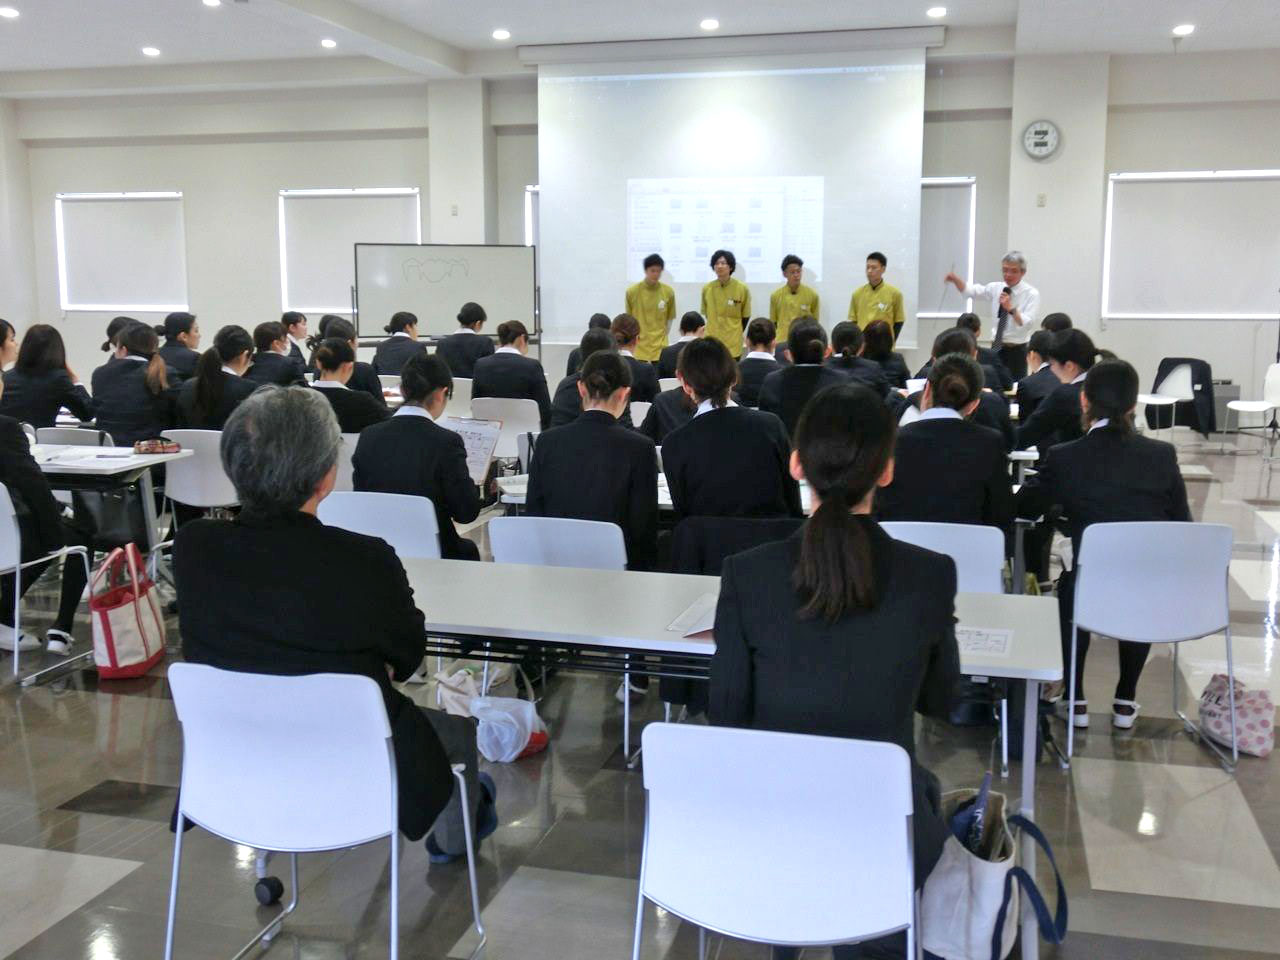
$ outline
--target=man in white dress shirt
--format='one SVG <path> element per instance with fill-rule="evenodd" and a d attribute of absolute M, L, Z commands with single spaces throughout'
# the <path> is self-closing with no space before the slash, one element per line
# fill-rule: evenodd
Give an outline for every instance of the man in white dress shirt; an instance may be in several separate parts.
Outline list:
<path fill-rule="evenodd" d="M 944 279 L 953 284 L 962 295 L 976 299 L 988 299 L 993 302 L 994 310 L 992 348 L 999 352 L 1002 360 L 1016 382 L 1027 375 L 1026 344 L 1039 323 L 1040 292 L 1025 281 L 1026 260 L 1021 252 L 1014 250 L 1002 257 L 1002 280 L 983 284 L 968 284 L 955 273 L 948 273 Z"/>

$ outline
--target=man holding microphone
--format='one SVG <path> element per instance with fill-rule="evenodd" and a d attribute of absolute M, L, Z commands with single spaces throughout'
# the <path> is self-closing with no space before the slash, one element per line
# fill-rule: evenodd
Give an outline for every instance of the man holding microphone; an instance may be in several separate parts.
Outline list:
<path fill-rule="evenodd" d="M 961 294 L 967 297 L 992 300 L 996 308 L 993 329 L 992 349 L 996 350 L 1015 381 L 1021 380 L 1027 373 L 1027 342 L 1038 325 L 1040 298 L 1039 291 L 1024 280 L 1027 266 L 1025 258 L 1021 252 L 1014 250 L 1002 257 L 1002 281 L 970 285 L 953 272 L 946 275 L 945 282 L 952 283 Z"/>

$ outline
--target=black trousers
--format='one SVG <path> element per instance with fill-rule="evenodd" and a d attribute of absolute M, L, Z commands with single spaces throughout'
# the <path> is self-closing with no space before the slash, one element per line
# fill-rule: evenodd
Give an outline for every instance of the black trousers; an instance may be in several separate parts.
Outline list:
<path fill-rule="evenodd" d="M 86 582 L 84 562 L 77 555 L 66 558 L 63 564 L 61 594 L 57 616 L 52 627 L 70 633 Z M 12 627 L 14 604 L 14 574 L 0 576 L 0 624 Z M 20 522 L 23 562 L 34 559 L 49 551 L 36 540 L 35 530 L 26 523 Z M 85 530 L 64 520 L 62 524 L 65 545 L 72 546 L 77 545 L 90 546 L 91 538 Z M 19 597 L 23 596 L 49 565 L 50 561 L 26 568 L 21 572 Z"/>
<path fill-rule="evenodd" d="M 1027 374 L 1027 344 L 1004 344 L 999 349 L 1000 358 L 1012 376 L 1015 382 L 1024 378 Z"/>
<path fill-rule="evenodd" d="M 1136 687 L 1150 650 L 1150 644 L 1125 641 L 1119 641 L 1119 677 L 1114 693 L 1115 699 L 1134 700 L 1136 693 Z M 1059 581 L 1058 590 L 1060 624 L 1064 673 L 1070 666 L 1073 612 L 1074 608 L 1074 571 L 1064 572 Z M 1091 636 L 1090 631 L 1080 630 L 1077 637 L 1076 650 L 1076 700 L 1085 700 L 1083 679 L 1086 659 L 1090 644 Z"/>

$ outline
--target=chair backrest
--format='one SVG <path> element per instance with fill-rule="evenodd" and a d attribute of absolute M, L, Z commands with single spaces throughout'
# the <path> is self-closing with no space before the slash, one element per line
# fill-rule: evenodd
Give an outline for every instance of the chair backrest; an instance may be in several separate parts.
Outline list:
<path fill-rule="evenodd" d="M 644 421 L 652 405 L 651 402 L 636 401 L 630 403 L 630 411 L 633 425 L 638 428 Z"/>
<path fill-rule="evenodd" d="M 1003 593 L 1004 548 L 1005 542 L 1003 531 L 995 527 L 948 523 L 895 521 L 882 523 L 883 529 L 896 539 L 951 556 L 957 566 L 957 592 L 974 593 Z"/>
<path fill-rule="evenodd" d="M 36 429 L 30 424 L 23 421 L 20 425 L 28 441 L 29 446 L 38 443 L 38 437 Z"/>
<path fill-rule="evenodd" d="M 904 405 L 899 421 L 899 427 L 903 427 L 915 422 L 921 418 L 921 411 L 915 406 L 909 403 Z"/>
<path fill-rule="evenodd" d="M 659 378 L 659 386 L 661 391 L 665 391 L 678 388 L 680 386 L 680 382 L 678 378 L 673 377 L 669 378 Z"/>
<path fill-rule="evenodd" d="M 220 454 L 221 431 L 180 429 L 162 431 L 162 437 L 176 441 L 185 449 L 194 450 L 194 456 L 167 462 L 165 478 L 165 493 L 169 499 L 192 507 L 203 508 L 232 506 L 238 503 L 238 496 L 222 465 Z"/>
<path fill-rule="evenodd" d="M 22 562 L 21 551 L 21 535 L 15 508 L 6 486 L 0 483 L 0 570 L 12 570 Z"/>
<path fill-rule="evenodd" d="M 1178 364 L 1169 370 L 1165 377 L 1156 384 L 1154 392 L 1163 396 L 1173 397 L 1179 400 L 1193 400 L 1195 396 L 1192 381 L 1192 373 L 1190 364 Z"/>
<path fill-rule="evenodd" d="M 1268 366 L 1264 379 L 1263 396 L 1264 401 L 1280 407 L 1280 363 L 1273 363 Z"/>
<path fill-rule="evenodd" d="M 446 416 L 465 418 L 471 418 L 472 388 L 472 380 L 465 378 L 454 378 L 452 396 L 448 399 L 445 412 Z"/>
<path fill-rule="evenodd" d="M 339 452 L 338 469 L 334 490 L 340 492 L 349 492 L 354 490 L 354 475 L 353 457 L 359 438 L 359 433 L 343 433 L 341 437 L 341 447 Z"/>
<path fill-rule="evenodd" d="M 334 491 L 319 504 L 317 516 L 323 523 L 385 540 L 401 558 L 436 559 L 441 558 L 437 518 L 432 501 L 427 497 L 375 492 L 342 492 Z"/>
<path fill-rule="evenodd" d="M 519 452 L 517 437 L 525 433 L 539 433 L 541 428 L 540 413 L 537 402 L 527 399 L 497 398 L 484 397 L 471 399 L 471 417 L 482 420 L 500 420 L 502 425 L 495 451 L 497 457 L 517 457 Z"/>
<path fill-rule="evenodd" d="M 646 825 L 640 887 L 644 897 L 696 924 L 751 941 L 796 944 L 838 943 L 907 927 L 913 922 L 914 878 L 910 838 L 912 807 L 910 760 L 897 744 L 703 725 L 651 723 L 643 731 Z M 762 869 L 762 851 L 768 851 L 768 869 Z"/>
<path fill-rule="evenodd" d="M 353 675 L 270 676 L 221 670 L 203 664 L 174 663 L 167 677 L 184 739 L 179 807 L 184 815 L 217 835 L 251 847 L 290 851 L 324 850 L 352 846 L 395 833 L 398 827 L 396 777 L 386 708 L 377 684 L 368 677 Z"/>
<path fill-rule="evenodd" d="M 517 435 L 517 453 L 519 461 L 519 473 L 526 474 L 530 471 L 532 454 L 536 445 L 537 435 L 531 432 L 527 432 Z"/>
<path fill-rule="evenodd" d="M 625 543 L 621 528 L 613 523 L 572 519 L 521 516 L 493 518 L 487 525 L 493 557 L 496 562 L 612 570 L 625 570 L 627 559 Z"/>
<path fill-rule="evenodd" d="M 43 444 L 93 446 L 115 446 L 110 434 L 95 429 L 85 428 L 46 427 L 35 429 L 36 442 Z"/>
<path fill-rule="evenodd" d="M 402 376 L 394 375 L 378 375 L 381 386 L 384 390 L 391 389 L 399 390 Z"/>
<path fill-rule="evenodd" d="M 1227 584 L 1233 539 L 1233 529 L 1227 525 L 1159 521 L 1098 523 L 1085 528 L 1076 562 L 1074 615 L 1077 626 L 1118 639 L 1145 642 L 1170 642 L 1202 637 L 1226 628 L 1229 621 Z"/>

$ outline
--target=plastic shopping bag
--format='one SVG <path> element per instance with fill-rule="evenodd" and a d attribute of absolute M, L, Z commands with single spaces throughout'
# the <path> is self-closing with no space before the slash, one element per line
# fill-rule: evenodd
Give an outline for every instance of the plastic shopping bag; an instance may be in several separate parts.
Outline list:
<path fill-rule="evenodd" d="M 545 747 L 547 740 L 546 729 L 532 702 L 520 699 L 501 697 L 474 697 L 470 704 L 470 714 L 480 722 L 477 731 L 477 748 L 487 760 L 495 762 L 511 762 L 526 753 L 526 747 L 541 745 L 538 749 Z"/>

